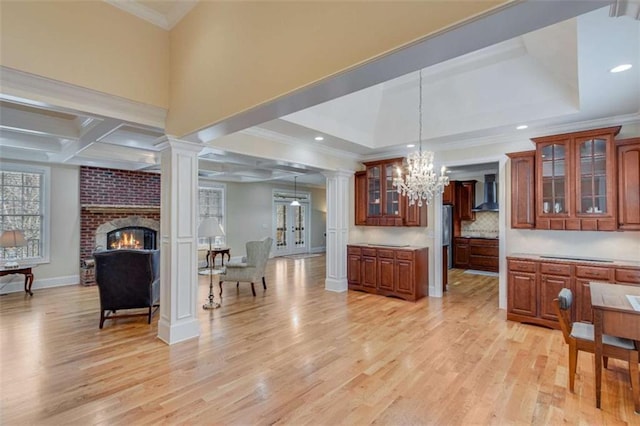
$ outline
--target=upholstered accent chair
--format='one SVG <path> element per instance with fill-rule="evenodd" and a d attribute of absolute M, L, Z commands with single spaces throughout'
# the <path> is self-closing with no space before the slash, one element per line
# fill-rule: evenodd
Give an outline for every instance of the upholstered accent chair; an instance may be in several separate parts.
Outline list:
<path fill-rule="evenodd" d="M 147 321 L 150 325 L 152 316 L 159 307 L 160 289 L 160 250 L 133 250 L 121 249 L 95 252 L 93 256 L 95 260 L 96 280 L 99 290 L 101 310 L 99 328 L 102 329 L 105 320 L 110 319 L 137 316 L 147 316 Z M 127 314 L 120 314 L 116 315 L 116 311 L 147 307 L 147 313 Z"/>
<path fill-rule="evenodd" d="M 246 257 L 242 259 L 242 262 L 230 262 L 226 264 L 225 270 L 220 276 L 219 283 L 220 291 L 219 293 L 222 298 L 223 282 L 236 282 L 238 287 L 240 282 L 250 282 L 253 296 L 256 296 L 254 283 L 261 280 L 263 285 L 263 289 L 267 290 L 266 281 L 264 275 L 266 266 L 273 240 L 270 236 L 258 241 L 250 241 L 246 243 Z"/>
<path fill-rule="evenodd" d="M 573 295 L 570 289 L 563 288 L 559 293 L 557 298 L 553 300 L 553 305 L 558 316 L 560 325 L 565 341 L 569 347 L 569 383 L 570 391 L 574 392 L 574 386 L 578 352 L 583 351 L 595 354 L 594 328 L 592 324 L 579 322 L 571 323 L 570 318 L 570 313 L 573 300 Z M 607 335 L 603 335 L 603 364 L 606 369 L 608 365 L 608 358 L 611 358 L 628 361 L 630 378 L 633 386 L 638 386 L 638 352 L 633 341 L 626 339 Z"/>

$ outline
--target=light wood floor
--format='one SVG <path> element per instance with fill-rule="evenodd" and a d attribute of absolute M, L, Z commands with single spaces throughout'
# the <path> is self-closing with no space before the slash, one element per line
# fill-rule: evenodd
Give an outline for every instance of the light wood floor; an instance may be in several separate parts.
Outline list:
<path fill-rule="evenodd" d="M 268 268 L 268 290 L 252 297 L 249 285 L 226 284 L 222 308 L 212 311 L 200 311 L 201 338 L 169 347 L 157 339 L 157 314 L 150 326 L 141 318 L 106 322 L 104 330 L 98 330 L 98 288 L 74 286 L 35 291 L 32 298 L 16 293 L 0 297 L 1 390 L 0 423 L 4 425 L 45 424 L 289 424 L 293 425 L 430 424 L 613 424 L 640 423 L 633 411 L 625 363 L 610 359 L 610 369 L 603 374 L 603 410 L 595 409 L 592 355 L 580 354 L 575 395 L 567 391 L 567 349 L 559 332 L 506 321 L 504 311 L 497 310 L 497 278 L 451 272 L 449 290 L 443 299 L 426 299 L 413 303 L 356 292 L 332 293 L 324 290 L 324 256 L 301 260 L 271 259 Z M 208 277 L 201 277 L 199 300 L 206 301 Z"/>

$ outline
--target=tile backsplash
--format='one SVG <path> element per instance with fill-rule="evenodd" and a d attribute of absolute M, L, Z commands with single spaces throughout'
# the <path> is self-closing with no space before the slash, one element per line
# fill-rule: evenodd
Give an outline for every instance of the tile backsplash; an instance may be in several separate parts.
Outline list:
<path fill-rule="evenodd" d="M 476 221 L 461 221 L 461 235 L 464 237 L 478 237 L 493 238 L 498 237 L 499 228 L 498 223 L 498 212 L 493 212 L 488 211 L 484 212 L 476 212 Z"/>

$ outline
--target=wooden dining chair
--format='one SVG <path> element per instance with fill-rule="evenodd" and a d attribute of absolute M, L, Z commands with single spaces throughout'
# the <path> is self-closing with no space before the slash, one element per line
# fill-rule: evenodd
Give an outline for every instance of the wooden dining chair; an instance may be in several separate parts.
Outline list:
<path fill-rule="evenodd" d="M 578 352 L 583 351 L 595 354 L 594 328 L 592 324 L 579 322 L 571 323 L 570 318 L 570 312 L 573 301 L 573 295 L 570 289 L 563 288 L 559 293 L 557 298 L 553 300 L 553 305 L 557 313 L 564 338 L 569 347 L 569 388 L 573 393 L 577 362 Z M 628 362 L 630 379 L 633 387 L 637 387 L 639 382 L 638 371 L 638 352 L 632 340 L 607 335 L 603 335 L 603 364 L 606 369 L 608 365 L 608 358 L 620 359 Z"/>

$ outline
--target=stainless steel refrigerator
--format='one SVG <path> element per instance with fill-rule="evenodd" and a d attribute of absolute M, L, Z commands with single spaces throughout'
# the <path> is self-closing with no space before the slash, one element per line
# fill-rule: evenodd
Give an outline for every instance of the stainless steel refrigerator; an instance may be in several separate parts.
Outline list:
<path fill-rule="evenodd" d="M 453 247 L 452 235 L 453 231 L 453 206 L 449 205 L 442 205 L 442 242 L 443 246 L 448 246 L 448 269 L 452 269 Z"/>

